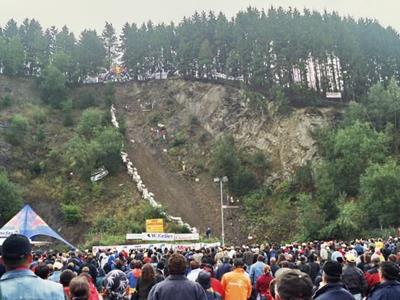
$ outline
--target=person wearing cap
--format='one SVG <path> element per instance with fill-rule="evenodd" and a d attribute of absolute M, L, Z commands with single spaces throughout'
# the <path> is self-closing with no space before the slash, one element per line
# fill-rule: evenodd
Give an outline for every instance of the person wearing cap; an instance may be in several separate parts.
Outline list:
<path fill-rule="evenodd" d="M 186 263 L 185 257 L 179 253 L 175 253 L 170 256 L 168 261 L 168 265 L 169 275 L 165 280 L 157 284 L 152 288 L 148 297 L 148 300 L 207 300 L 206 294 L 204 290 L 198 283 L 190 281 L 185 275 Z"/>
<path fill-rule="evenodd" d="M 354 297 L 357 300 L 361 300 L 365 294 L 367 289 L 367 283 L 362 270 L 356 267 L 356 257 L 351 251 L 345 254 L 346 264 L 343 270 L 342 279 L 343 282 L 346 286 L 349 291 Z"/>
<path fill-rule="evenodd" d="M 312 292 L 313 284 L 309 275 L 302 272 L 298 270 L 286 269 L 282 269 L 278 274 L 275 281 L 274 288 L 274 300 L 290 300 L 294 299 L 299 300 L 312 300 Z"/>
<path fill-rule="evenodd" d="M 32 272 L 29 268 L 29 266 L 32 261 L 31 245 L 29 240 L 26 236 L 18 234 L 13 234 L 6 239 L 3 244 L 2 258 L 6 267 L 7 272 L 0 278 L 1 299 L 4 300 L 27 299 L 44 300 L 52 299 L 53 300 L 63 300 L 65 299 L 62 285 L 51 281 L 41 279 Z"/>
<path fill-rule="evenodd" d="M 50 275 L 48 279 L 51 281 L 53 281 L 59 283 L 60 281 L 61 271 L 63 267 L 63 264 L 61 262 L 57 261 L 55 261 L 53 265 L 53 270 L 54 270 L 52 274 Z"/>
<path fill-rule="evenodd" d="M 398 265 L 392 262 L 384 262 L 380 264 L 379 272 L 381 279 L 381 283 L 377 285 L 373 288 L 368 296 L 368 300 L 400 300 L 400 287 L 399 276 L 400 270 Z"/>
<path fill-rule="evenodd" d="M 379 271 L 380 259 L 379 257 L 373 257 L 375 258 L 371 260 L 372 267 L 366 271 L 364 275 L 366 279 L 367 283 L 367 293 L 369 293 L 376 285 L 380 283 L 381 278 L 380 277 Z"/>
<path fill-rule="evenodd" d="M 249 276 L 245 272 L 244 267 L 244 263 L 242 259 L 235 259 L 234 264 L 235 269 L 234 270 L 223 275 L 221 283 L 223 287 L 225 296 L 224 300 L 246 300 L 250 298 L 252 293 L 252 287 L 251 282 Z"/>
<path fill-rule="evenodd" d="M 353 296 L 345 287 L 341 280 L 342 272 L 342 265 L 335 261 L 329 261 L 324 264 L 323 268 L 322 281 L 319 289 L 315 293 L 313 297 L 314 300 L 356 300 Z"/>
<path fill-rule="evenodd" d="M 196 282 L 200 284 L 205 291 L 207 296 L 207 300 L 222 300 L 222 296 L 218 293 L 212 289 L 211 284 L 211 275 L 209 272 L 205 271 L 201 271 L 198 275 L 196 281 Z"/>

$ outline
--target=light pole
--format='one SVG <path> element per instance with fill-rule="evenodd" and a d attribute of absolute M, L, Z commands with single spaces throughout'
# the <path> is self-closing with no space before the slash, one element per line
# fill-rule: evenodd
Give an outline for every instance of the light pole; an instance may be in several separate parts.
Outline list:
<path fill-rule="evenodd" d="M 224 176 L 220 178 L 214 178 L 214 182 L 217 183 L 219 182 L 220 184 L 220 197 L 221 215 L 221 244 L 223 248 L 225 245 L 225 241 L 224 222 L 224 213 L 223 208 L 224 210 L 223 199 L 223 183 L 226 182 L 224 183 L 228 182 L 228 177 L 226 176 Z"/>

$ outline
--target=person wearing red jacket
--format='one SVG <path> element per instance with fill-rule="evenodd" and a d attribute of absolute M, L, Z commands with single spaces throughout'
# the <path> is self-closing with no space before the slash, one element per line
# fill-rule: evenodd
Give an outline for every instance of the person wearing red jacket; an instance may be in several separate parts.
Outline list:
<path fill-rule="evenodd" d="M 273 279 L 272 275 L 271 274 L 271 269 L 269 265 L 264 266 L 264 274 L 259 277 L 256 282 L 256 289 L 262 300 L 267 299 L 265 300 L 271 299 L 271 294 L 270 296 L 269 288 L 270 284 Z"/>
<path fill-rule="evenodd" d="M 379 274 L 379 270 L 380 258 L 378 257 L 374 257 L 371 262 L 372 264 L 373 265 L 371 269 L 367 270 L 364 274 L 365 278 L 367 282 L 367 293 L 368 293 L 378 284 L 379 284 L 381 279 Z"/>

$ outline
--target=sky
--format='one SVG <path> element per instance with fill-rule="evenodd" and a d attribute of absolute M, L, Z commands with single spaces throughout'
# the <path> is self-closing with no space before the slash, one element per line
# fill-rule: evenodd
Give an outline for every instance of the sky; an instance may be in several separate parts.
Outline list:
<path fill-rule="evenodd" d="M 74 33 L 78 34 L 84 29 L 95 29 L 101 32 L 106 21 L 110 22 L 119 30 L 125 22 L 142 24 L 150 19 L 155 23 L 163 22 L 168 23 L 172 21 L 178 23 L 183 17 L 192 15 L 194 11 L 212 10 L 217 12 L 221 11 L 230 17 L 249 6 L 265 9 L 271 6 L 296 7 L 301 9 L 305 7 L 321 11 L 325 9 L 329 11 L 336 10 L 342 15 L 350 15 L 356 17 L 366 17 L 377 19 L 383 26 L 391 26 L 400 32 L 400 19 L 398 15 L 400 4 L 400 0 L 0 0 L 0 26 L 4 26 L 9 19 L 13 18 L 19 23 L 26 18 L 35 18 L 46 28 L 54 25 L 59 28 L 66 24 Z"/>

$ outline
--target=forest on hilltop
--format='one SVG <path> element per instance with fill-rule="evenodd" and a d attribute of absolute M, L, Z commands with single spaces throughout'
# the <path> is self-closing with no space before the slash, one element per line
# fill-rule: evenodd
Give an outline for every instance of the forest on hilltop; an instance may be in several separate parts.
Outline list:
<path fill-rule="evenodd" d="M 119 37 L 111 23 L 106 23 L 103 32 L 99 35 L 95 30 L 85 29 L 78 38 L 65 26 L 60 30 L 54 27 L 43 29 L 38 20 L 26 18 L 20 26 L 11 18 L 0 32 L 0 70 L 7 75 L 40 76 L 48 65 L 55 67 L 69 83 L 82 82 L 89 76 L 97 75 L 105 68 L 109 68 L 120 58 L 121 64 L 127 67 L 133 79 L 144 78 L 150 74 L 163 71 L 190 79 L 215 79 L 217 74 L 222 74 L 224 78 L 238 79 L 273 98 L 277 89 L 284 89 L 290 98 L 306 102 L 325 95 L 327 91 L 343 92 L 343 98 L 348 101 L 356 99 L 365 94 L 375 82 L 386 82 L 393 77 L 399 80 L 400 42 L 398 33 L 392 27 L 384 28 L 377 21 L 369 19 L 356 20 L 350 17 L 342 17 L 336 13 L 320 13 L 315 11 L 277 8 L 272 7 L 265 12 L 250 7 L 229 20 L 223 13 L 204 12 L 185 18 L 178 24 L 154 24 L 150 21 L 141 25 L 125 23 Z"/>
<path fill-rule="evenodd" d="M 248 231 L 257 239 L 279 240 L 292 239 L 307 240 L 319 238 L 351 238 L 361 235 L 372 235 L 375 229 L 399 227 L 400 166 L 398 162 L 400 150 L 399 112 L 400 108 L 400 37 L 393 28 L 383 28 L 377 21 L 340 16 L 336 13 L 320 13 L 316 11 L 275 8 L 264 11 L 250 8 L 229 19 L 222 13 L 196 13 L 177 24 L 125 24 L 119 37 L 111 23 L 107 23 L 101 35 L 93 30 L 84 30 L 78 38 L 65 26 L 60 30 L 54 27 L 43 29 L 38 21 L 26 19 L 20 26 L 12 18 L 0 31 L 0 72 L 9 79 L 17 81 L 19 76 L 35 77 L 35 88 L 45 106 L 35 104 L 34 110 L 19 103 L 6 93 L 0 100 L 5 141 L 10 145 L 16 163 L 11 168 L 12 174 L 0 173 L 0 203 L 7 204 L 2 206 L 2 215 L 9 217 L 14 212 L 9 203 L 21 204 L 21 194 L 14 182 L 35 184 L 39 181 L 42 191 L 51 191 L 49 198 L 61 200 L 64 217 L 71 224 L 82 221 L 82 208 L 96 202 L 100 191 L 106 190 L 102 184 L 92 185 L 87 178 L 93 169 L 103 166 L 109 168 L 112 176 L 117 176 L 119 158 L 124 132 L 110 128 L 109 106 L 117 101 L 114 90 L 119 85 L 93 86 L 91 92 L 76 92 L 75 86 L 85 89 L 82 85 L 88 77 L 95 76 L 119 63 L 126 67 L 132 79 L 143 80 L 158 72 L 165 72 L 184 79 L 239 84 L 253 104 L 264 113 L 272 115 L 270 101 L 278 103 L 278 114 L 290 115 L 293 106 L 309 106 L 311 112 L 319 99 L 325 98 L 327 92 L 341 92 L 346 105 L 332 125 L 312 133 L 319 147 L 319 158 L 299 167 L 290 178 L 280 178 L 278 183 L 268 183 L 268 159 L 261 150 L 249 155 L 240 144 L 228 135 L 214 142 L 211 160 L 204 163 L 208 175 L 229 176 L 228 192 L 241 200 L 246 217 Z M 139 224 L 118 223 L 105 216 L 89 222 L 94 233 L 120 234 L 122 230 L 142 230 Z M 66 139 L 61 142 L 55 140 L 55 129 L 63 133 Z M 176 149 L 188 141 L 184 138 L 171 142 Z M 57 126 L 49 129 L 43 124 L 49 118 Z M 64 175 L 72 170 L 75 176 L 72 181 Z M 158 211 L 146 208 L 150 215 L 159 215 Z M 202 126 L 194 116 L 191 125 Z M 173 107 L 175 99 L 169 99 Z"/>

